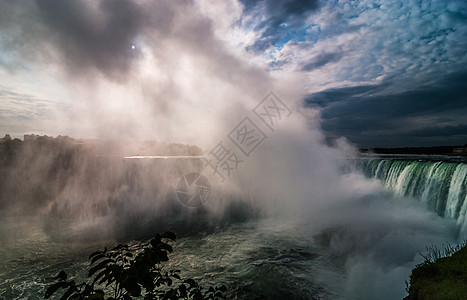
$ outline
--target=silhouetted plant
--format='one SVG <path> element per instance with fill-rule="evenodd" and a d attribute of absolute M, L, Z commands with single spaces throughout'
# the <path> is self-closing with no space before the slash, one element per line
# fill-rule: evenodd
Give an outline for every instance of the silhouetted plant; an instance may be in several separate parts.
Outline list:
<path fill-rule="evenodd" d="M 467 240 L 464 241 L 456 245 L 448 244 L 450 243 L 440 245 L 442 246 L 439 249 L 436 245 L 426 246 L 426 252 L 425 254 L 420 252 L 419 253 L 424 259 L 423 265 L 424 264 L 428 264 L 433 263 L 438 260 L 445 257 L 449 257 L 464 247 L 467 246 Z"/>
<path fill-rule="evenodd" d="M 89 279 L 85 282 L 77 284 L 74 280 L 69 280 L 67 275 L 63 270 L 54 278 L 56 282 L 46 290 L 45 298 L 49 298 L 60 289 L 65 289 L 64 293 L 60 299 L 66 300 L 101 299 L 116 300 L 120 299 L 127 300 L 136 297 L 146 299 L 224 299 L 223 293 L 227 290 L 224 285 L 204 289 L 193 279 L 182 279 L 179 274 L 181 270 L 164 270 L 163 263 L 169 261 L 168 254 L 174 251 L 168 241 L 175 241 L 176 235 L 170 231 L 162 235 L 157 234 L 149 243 L 140 243 L 133 245 L 119 245 L 110 250 L 96 251 L 89 256 L 90 266 L 88 273 Z"/>

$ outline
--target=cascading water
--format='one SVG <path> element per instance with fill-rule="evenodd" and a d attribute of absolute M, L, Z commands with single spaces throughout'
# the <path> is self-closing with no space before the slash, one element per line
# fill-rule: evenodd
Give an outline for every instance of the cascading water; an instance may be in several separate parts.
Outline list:
<path fill-rule="evenodd" d="M 386 188 L 401 196 L 414 198 L 425 203 L 432 210 L 436 212 L 439 216 L 456 220 L 461 235 L 465 234 L 467 230 L 467 163 L 462 162 L 438 161 L 431 161 L 415 159 L 393 158 L 363 158 L 350 160 L 352 167 L 361 170 L 367 177 L 380 180 Z"/>

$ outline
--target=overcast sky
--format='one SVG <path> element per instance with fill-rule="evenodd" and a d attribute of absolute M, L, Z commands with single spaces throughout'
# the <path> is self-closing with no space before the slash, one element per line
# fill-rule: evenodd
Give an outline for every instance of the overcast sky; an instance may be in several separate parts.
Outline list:
<path fill-rule="evenodd" d="M 198 128 L 199 132 L 213 122 L 224 117 L 204 118 L 216 113 L 216 105 L 235 110 L 249 102 L 241 102 L 240 98 L 258 98 L 279 83 L 293 77 L 297 84 L 294 88 L 301 94 L 303 110 L 319 110 L 322 130 L 329 139 L 344 137 L 361 147 L 387 147 L 467 144 L 467 2 L 463 0 L 312 1 L 263 0 L 259 1 L 133 1 L 127 0 L 73 1 L 47 0 L 13 1 L 0 1 L 0 132 L 21 136 L 28 133 L 98 137 L 116 134 L 135 134 L 129 128 L 141 133 L 139 138 L 162 139 L 175 135 L 182 140 L 188 128 Z M 186 126 L 164 126 L 176 120 Z"/>

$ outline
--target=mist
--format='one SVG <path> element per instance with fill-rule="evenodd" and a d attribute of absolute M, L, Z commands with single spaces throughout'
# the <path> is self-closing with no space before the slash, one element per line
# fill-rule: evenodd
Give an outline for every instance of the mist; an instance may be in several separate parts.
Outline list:
<path fill-rule="evenodd" d="M 347 157 L 357 154 L 356 147 L 342 138 L 329 146 L 321 129 L 320 109 L 304 107 L 304 79 L 301 73 L 273 72 L 259 63 L 254 53 L 248 52 L 240 45 L 229 44 L 226 29 L 236 22 L 243 8 L 238 2 L 210 2 L 210 6 L 193 1 L 56 1 L 1 2 L 0 7 L 0 25 L 10 38 L 1 40 L 1 47 L 12 53 L 10 60 L 2 63 L 11 77 L 11 84 L 23 80 L 25 74 L 8 71 L 15 63 L 31 71 L 36 83 L 52 83 L 41 88 L 43 95 L 56 88 L 54 96 L 64 101 L 65 106 L 47 108 L 54 121 L 37 120 L 30 133 L 69 135 L 76 138 L 120 141 L 115 148 L 101 152 L 66 144 L 54 149 L 24 147 L 22 155 L 10 166 L 11 176 L 2 180 L 4 191 L 0 202 L 3 215 L 38 215 L 46 217 L 44 227 L 53 239 L 56 220 L 67 220 L 79 233 L 71 238 L 96 240 L 111 237 L 126 239 L 138 238 L 154 231 L 175 228 L 188 235 L 255 218 L 280 217 L 281 222 L 294 224 L 306 233 L 306 237 L 327 247 L 344 265 L 345 279 L 335 283 L 351 298 L 393 299 L 404 296 L 404 283 L 426 245 L 457 241 L 455 224 L 432 213 L 422 204 L 410 199 L 397 198 L 376 182 L 365 178 L 359 172 L 343 173 Z M 243 162 L 223 181 L 199 160 L 166 160 L 122 159 L 140 153 L 124 145 L 150 140 L 200 146 L 206 159 L 219 142 L 229 143 L 228 135 L 245 117 L 249 117 L 268 136 L 251 154 L 241 156 Z M 181 175 L 201 171 L 209 180 L 213 191 L 203 208 L 195 209 L 185 207 L 177 201 L 174 189 Z M 254 110 L 272 90 L 291 112 L 271 130 L 254 114 Z M 236 26 L 236 34 L 244 39 L 249 34 Z M 65 157 L 66 164 L 53 166 L 58 158 Z M 115 157 L 109 153 L 123 148 Z"/>

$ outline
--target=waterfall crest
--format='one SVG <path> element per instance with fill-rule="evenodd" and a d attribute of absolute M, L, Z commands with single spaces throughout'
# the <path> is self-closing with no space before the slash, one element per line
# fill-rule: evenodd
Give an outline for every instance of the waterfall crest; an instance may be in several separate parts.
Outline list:
<path fill-rule="evenodd" d="M 397 159 L 375 158 L 369 159 L 364 158 L 360 159 L 354 159 L 350 161 L 352 167 L 363 172 L 365 176 L 380 180 L 385 187 L 401 196 L 414 198 L 427 204 L 428 207 L 443 217 L 457 220 L 457 224 L 461 232 L 466 232 L 467 228 L 467 163 L 459 162 L 435 161 Z"/>

